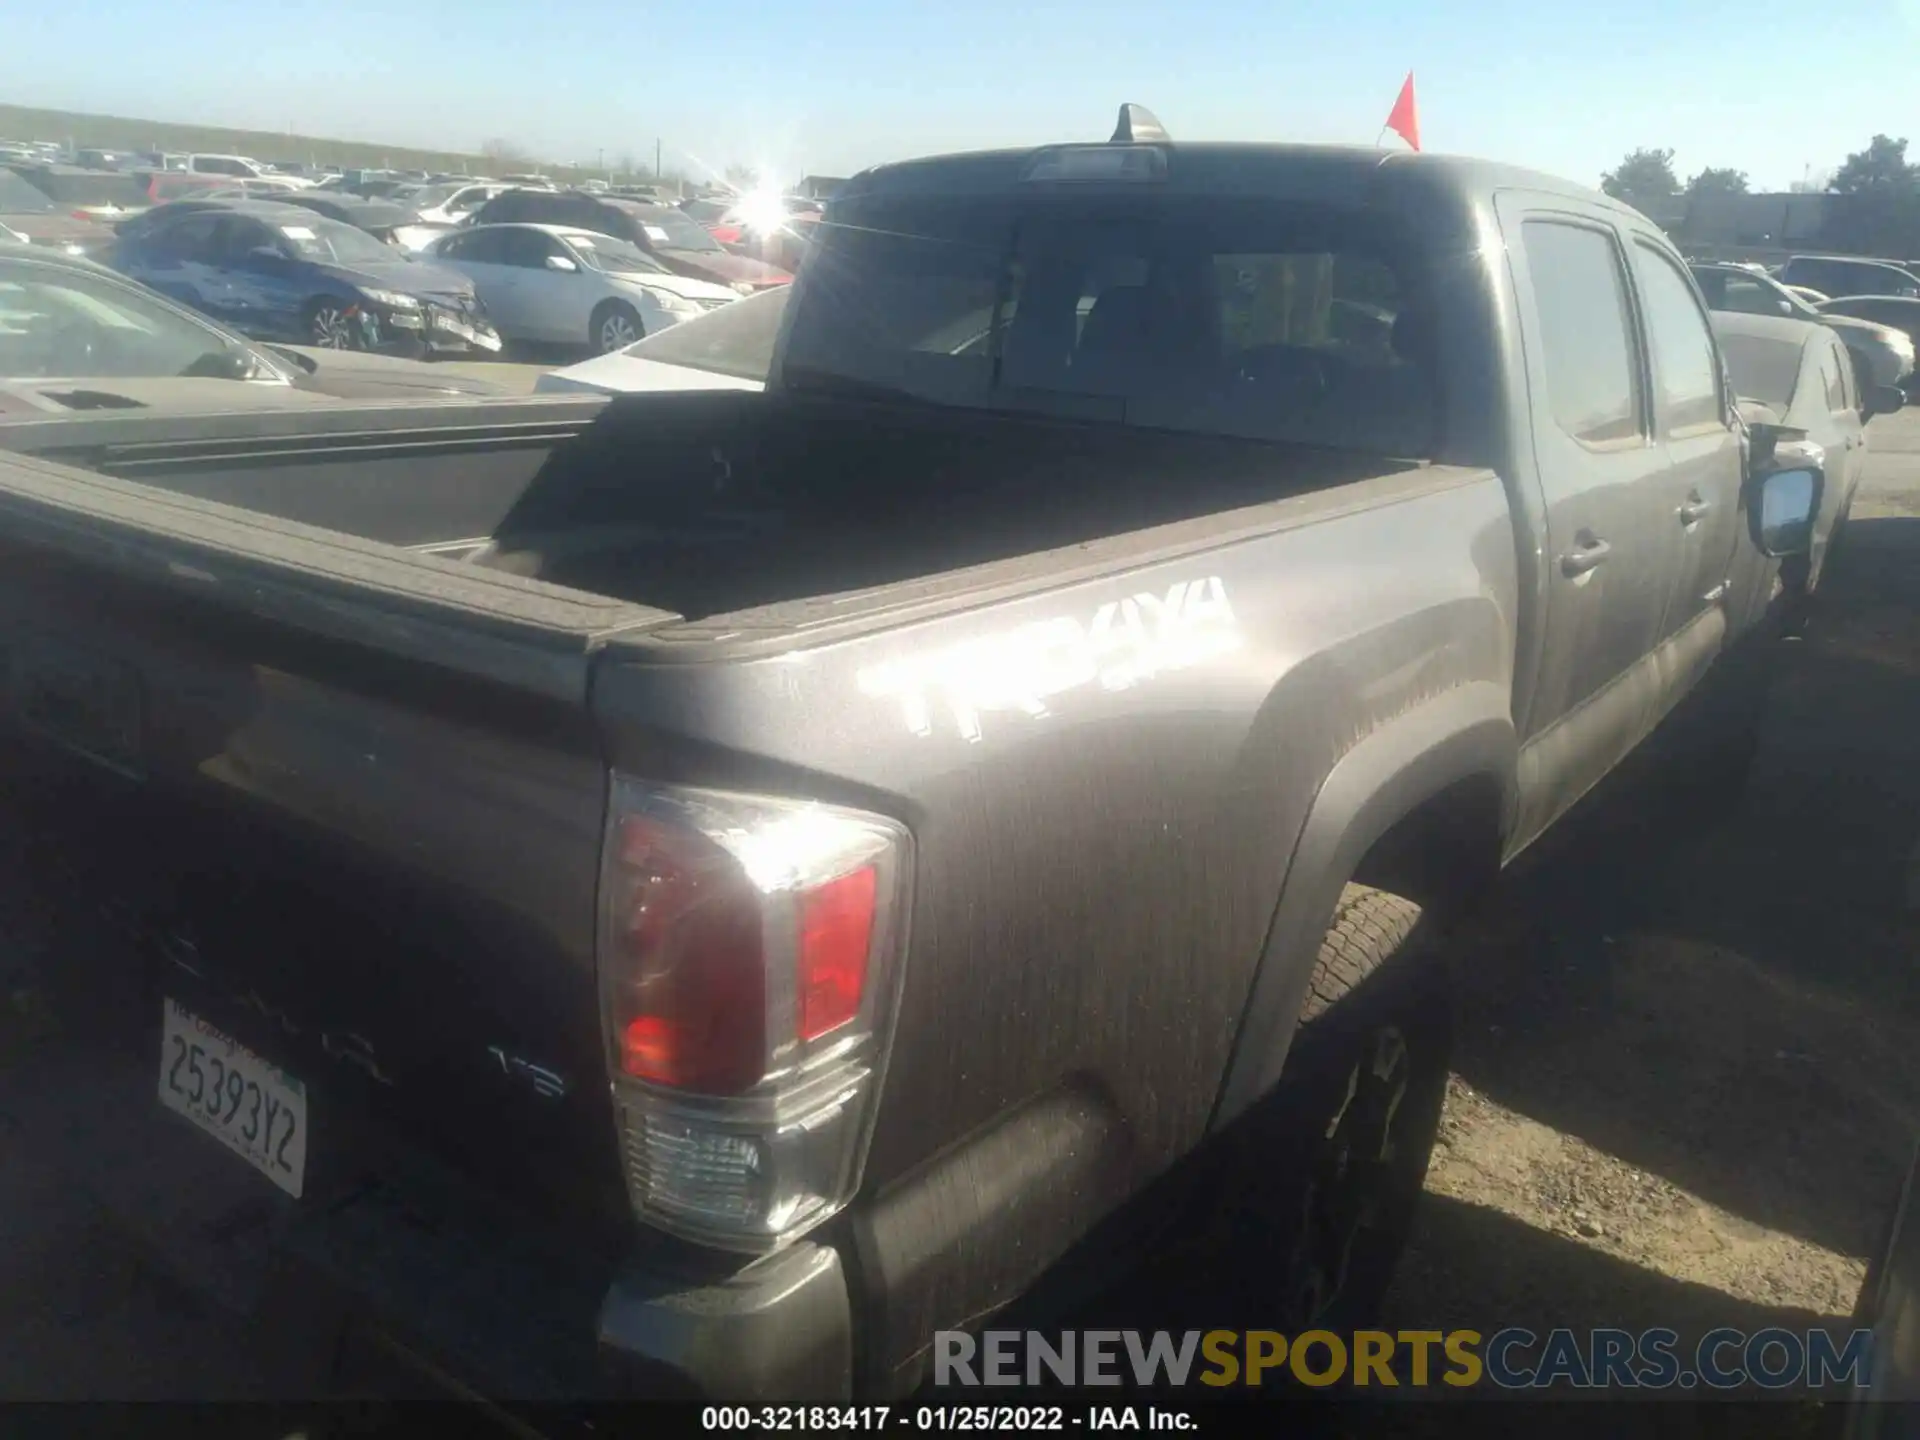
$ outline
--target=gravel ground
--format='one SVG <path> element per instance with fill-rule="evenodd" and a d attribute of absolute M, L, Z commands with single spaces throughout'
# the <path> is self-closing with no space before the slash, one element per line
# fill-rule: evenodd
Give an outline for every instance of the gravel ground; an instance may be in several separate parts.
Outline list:
<path fill-rule="evenodd" d="M 1796 1328 L 1847 1321 L 1910 1155 L 1920 1097 L 1920 762 L 1920 414 L 1875 421 L 1873 460 L 1818 612 L 1775 681 L 1760 757 L 1739 808 L 1691 823 L 1621 806 L 1581 816 L 1578 845 L 1509 876 L 1511 933 L 1495 937 L 1464 986 L 1461 1046 L 1421 1221 L 1392 1299 L 1392 1323 L 1409 1327 L 1671 1326 L 1693 1336 L 1715 1326 Z M 1793 1405 L 1751 1417 L 1742 1434 L 1799 1434 L 1805 1420 Z"/>
<path fill-rule="evenodd" d="M 1920 763 L 1920 413 L 1875 422 L 1875 456 L 1823 606 L 1776 682 L 1760 763 L 1739 809 L 1689 823 L 1623 807 L 1582 816 L 1578 841 L 1524 862 L 1507 881 L 1513 904 L 1466 980 L 1461 1052 L 1421 1220 L 1386 1319 L 1394 1328 L 1672 1326 L 1802 1327 L 1846 1317 L 1898 1183 L 1920 1101 L 1920 851 Z M 29 1156 L 7 1154 L 0 1186 L 0 1398 L 244 1398 L 271 1392 L 272 1368 L 245 1331 L 195 1307 L 95 1225 Z M 1733 1434 L 1807 1434 L 1813 1406 L 1773 1405 Z M 36 1019 L 0 1006 L 0 1068 L 30 1047 Z M 1360 1413 L 1354 1434 L 1412 1433 L 1419 1421 Z"/>

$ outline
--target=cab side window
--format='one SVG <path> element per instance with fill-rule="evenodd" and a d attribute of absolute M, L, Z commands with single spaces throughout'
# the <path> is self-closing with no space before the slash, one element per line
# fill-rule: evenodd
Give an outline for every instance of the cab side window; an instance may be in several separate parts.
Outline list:
<path fill-rule="evenodd" d="M 1641 242 L 1633 245 L 1635 267 L 1652 356 L 1657 407 L 1664 432 L 1669 434 L 1725 425 L 1726 417 L 1721 388 L 1721 368 L 1708 320 L 1682 270 L 1665 255 Z"/>
<path fill-rule="evenodd" d="M 1616 245 L 1609 231 L 1560 221 L 1528 220 L 1522 225 L 1522 241 L 1540 326 L 1541 362 L 1547 378 L 1549 405 L 1556 424 L 1569 436 L 1591 446 L 1621 441 L 1641 434 L 1627 295 Z"/>

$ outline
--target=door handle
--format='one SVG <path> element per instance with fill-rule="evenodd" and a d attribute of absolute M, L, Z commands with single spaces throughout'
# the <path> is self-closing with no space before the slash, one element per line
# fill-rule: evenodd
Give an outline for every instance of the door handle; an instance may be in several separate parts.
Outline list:
<path fill-rule="evenodd" d="M 1690 526 L 1696 523 L 1713 508 L 1711 502 L 1705 501 L 1696 494 L 1689 497 L 1686 503 L 1680 506 L 1677 513 L 1683 525 Z"/>
<path fill-rule="evenodd" d="M 1610 553 L 1611 547 L 1608 542 L 1596 539 L 1561 557 L 1561 569 L 1567 577 L 1576 577 L 1590 572 L 1602 563 Z"/>

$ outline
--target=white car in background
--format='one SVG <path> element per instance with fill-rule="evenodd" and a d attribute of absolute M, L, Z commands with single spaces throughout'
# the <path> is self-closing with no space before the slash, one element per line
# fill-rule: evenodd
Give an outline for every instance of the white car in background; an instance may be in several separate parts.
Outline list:
<path fill-rule="evenodd" d="M 420 221 L 430 225 L 457 226 L 495 196 L 515 187 L 504 182 L 446 182 L 424 185 L 397 199 L 415 211 Z"/>
<path fill-rule="evenodd" d="M 746 298 L 638 341 L 622 350 L 538 376 L 535 393 L 599 393 L 612 394 L 671 391 L 762 391 L 771 364 L 775 341 L 791 287 L 781 286 Z"/>
<path fill-rule="evenodd" d="M 503 337 L 514 340 L 589 345 L 601 354 L 618 351 L 643 338 L 737 301 L 738 295 L 729 287 L 673 273 L 636 246 L 618 238 L 562 226 L 525 223 L 464 228 L 427 244 L 421 256 L 471 277 L 487 314 Z"/>
<path fill-rule="evenodd" d="M 299 189 L 312 188 L 317 182 L 305 177 L 276 175 L 258 161 L 246 156 L 223 154 L 194 153 L 187 156 L 185 169 L 192 174 L 221 176 L 242 181 L 274 181 L 282 188 Z"/>

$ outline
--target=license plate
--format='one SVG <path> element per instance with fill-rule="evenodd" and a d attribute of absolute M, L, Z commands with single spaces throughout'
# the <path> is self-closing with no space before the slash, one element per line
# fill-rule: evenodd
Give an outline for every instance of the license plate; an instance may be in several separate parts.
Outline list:
<path fill-rule="evenodd" d="M 304 1085 L 169 998 L 165 1000 L 159 1078 L 159 1098 L 165 1107 L 185 1117 L 233 1151 L 296 1200 L 302 1193 L 307 1144 L 307 1107 Z"/>
<path fill-rule="evenodd" d="M 116 660 L 40 637 L 23 640 L 14 652 L 11 680 L 14 710 L 21 723 L 59 744 L 120 770 L 137 775 L 141 767 L 141 710 L 138 677 L 131 668 Z"/>

